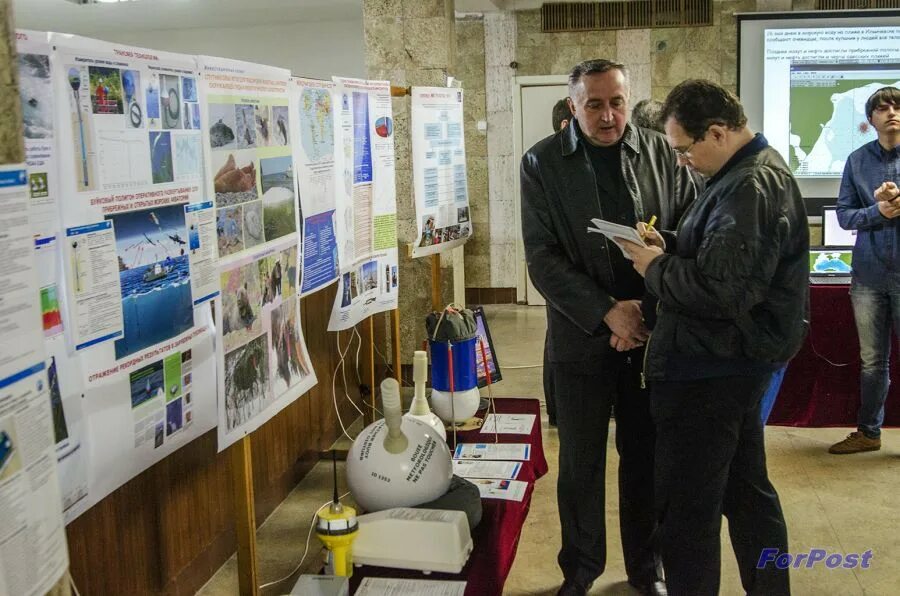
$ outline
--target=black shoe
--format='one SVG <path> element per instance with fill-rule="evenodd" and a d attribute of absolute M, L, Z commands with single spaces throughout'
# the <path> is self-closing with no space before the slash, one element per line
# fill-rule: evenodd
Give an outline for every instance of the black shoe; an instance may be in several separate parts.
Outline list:
<path fill-rule="evenodd" d="M 565 580 L 557 593 L 557 596 L 585 596 L 592 586 L 593 582 L 589 583 L 585 586 L 574 581 Z"/>
<path fill-rule="evenodd" d="M 668 596 L 667 588 L 665 582 L 659 579 L 644 583 L 628 578 L 628 584 L 639 591 L 644 596 Z"/>

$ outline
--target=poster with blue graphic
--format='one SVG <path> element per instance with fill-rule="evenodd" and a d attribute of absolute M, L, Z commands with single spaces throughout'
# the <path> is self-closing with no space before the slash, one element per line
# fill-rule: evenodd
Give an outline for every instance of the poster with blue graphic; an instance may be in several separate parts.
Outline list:
<path fill-rule="evenodd" d="M 390 85 L 387 81 L 368 81 L 335 77 L 331 103 L 335 108 L 334 127 L 335 149 L 335 207 L 341 284 L 336 296 L 328 329 L 332 331 L 347 329 L 372 314 L 396 308 L 398 292 L 398 259 L 396 220 L 396 199 L 392 112 Z"/>

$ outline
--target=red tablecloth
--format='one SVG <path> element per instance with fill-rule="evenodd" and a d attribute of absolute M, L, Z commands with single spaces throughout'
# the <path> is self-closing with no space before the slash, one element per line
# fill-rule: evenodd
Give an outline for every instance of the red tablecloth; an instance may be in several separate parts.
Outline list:
<path fill-rule="evenodd" d="M 810 286 L 811 320 L 810 333 L 802 349 L 790 363 L 767 424 L 808 427 L 843 426 L 855 427 L 859 405 L 859 386 L 860 378 L 859 345 L 849 294 L 849 286 Z M 896 340 L 892 338 L 891 373 L 891 385 L 885 411 L 885 426 L 900 426 L 900 364 L 898 360 Z"/>
<path fill-rule="evenodd" d="M 499 434 L 499 441 L 505 443 L 532 443 L 531 460 L 524 463 L 516 480 L 529 482 L 522 502 L 491 499 L 482 499 L 483 514 L 481 522 L 472 532 L 474 548 L 461 574 L 435 573 L 426 576 L 416 571 L 364 566 L 355 569 L 351 582 L 351 593 L 355 591 L 363 578 L 368 576 L 467 581 L 465 596 L 500 596 L 507 577 L 515 558 L 520 533 L 528 514 L 535 481 L 547 473 L 548 467 L 543 451 L 540 416 L 540 403 L 538 399 L 496 398 L 497 413 L 536 414 L 536 419 L 530 436 Z M 476 431 L 457 432 L 457 438 L 460 443 L 487 442 L 493 441 L 494 435 Z M 448 432 L 448 441 L 452 446 L 453 434 Z M 481 411 L 477 415 L 484 418 L 487 412 Z"/>

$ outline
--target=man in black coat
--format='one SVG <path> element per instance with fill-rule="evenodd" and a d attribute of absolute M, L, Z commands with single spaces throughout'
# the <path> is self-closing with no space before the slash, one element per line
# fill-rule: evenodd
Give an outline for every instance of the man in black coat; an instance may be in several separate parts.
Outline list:
<path fill-rule="evenodd" d="M 655 438 L 646 391 L 641 388 L 642 345 L 647 338 L 640 307 L 645 285 L 619 250 L 601 235 L 586 233 L 592 217 L 632 226 L 656 216 L 662 226 L 674 226 L 682 210 L 697 194 L 690 172 L 676 164 L 675 156 L 660 134 L 627 124 L 629 91 L 626 67 L 607 60 L 590 60 L 577 65 L 569 76 L 570 107 L 574 117 L 565 129 L 537 143 L 523 156 L 521 168 L 523 238 L 528 270 L 535 288 L 546 298 L 548 310 L 548 354 L 552 371 L 560 442 L 558 496 L 563 545 L 557 558 L 565 579 L 559 594 L 583 594 L 606 567 L 605 491 L 605 460 L 610 408 L 615 403 L 617 448 L 620 455 L 619 481 L 620 521 L 625 565 L 630 583 L 646 592 L 661 588 L 650 538 L 656 526 L 653 510 L 653 449 Z"/>
<path fill-rule="evenodd" d="M 744 590 L 751 595 L 781 596 L 790 593 L 788 570 L 775 566 L 774 557 L 787 551 L 787 532 L 778 496 L 767 475 L 760 404 L 772 375 L 798 351 L 805 337 L 808 315 L 808 225 L 801 194 L 788 166 L 761 134 L 754 134 L 736 97 L 720 86 L 707 81 L 693 80 L 682 83 L 671 91 L 661 111 L 667 137 L 679 160 L 708 178 L 705 191 L 688 209 L 674 234 L 651 233 L 644 237 L 655 246 L 648 248 L 625 244 L 637 271 L 645 277 L 648 290 L 660 299 L 656 324 L 647 346 L 645 372 L 652 386 L 651 407 L 657 434 L 655 478 L 661 552 L 670 595 L 713 596 L 719 593 L 721 515 L 726 515 Z"/>

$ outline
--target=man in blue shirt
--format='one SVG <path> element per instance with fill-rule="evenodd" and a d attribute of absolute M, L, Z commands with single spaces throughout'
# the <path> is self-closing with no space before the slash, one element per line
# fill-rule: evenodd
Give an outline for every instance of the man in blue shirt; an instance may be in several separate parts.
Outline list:
<path fill-rule="evenodd" d="M 859 337 L 861 362 L 861 405 L 858 415 L 858 428 L 845 439 L 831 446 L 828 453 L 845 454 L 879 450 L 881 446 L 880 435 L 889 383 L 889 363 L 892 327 L 900 333 L 900 226 L 897 219 L 900 214 L 900 190 L 896 184 L 900 179 L 900 88 L 884 87 L 875 92 L 866 102 L 866 116 L 879 137 L 851 153 L 845 165 L 837 206 L 837 217 L 842 228 L 859 230 L 853 253 L 853 276 L 850 294 Z"/>

